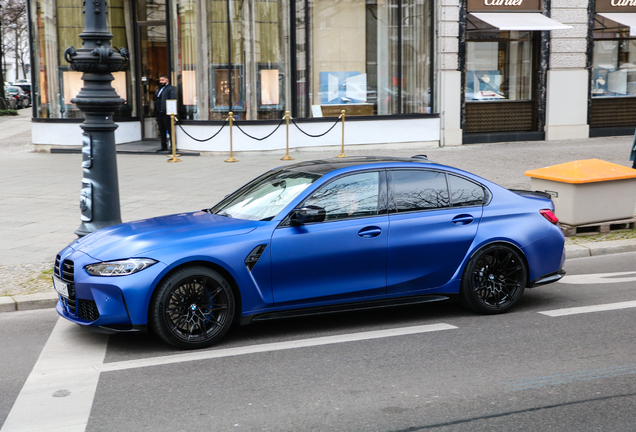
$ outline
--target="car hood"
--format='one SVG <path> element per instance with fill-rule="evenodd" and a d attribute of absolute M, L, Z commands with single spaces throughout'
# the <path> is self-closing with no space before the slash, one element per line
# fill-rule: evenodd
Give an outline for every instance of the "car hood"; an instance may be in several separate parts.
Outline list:
<path fill-rule="evenodd" d="M 80 239 L 69 246 L 75 250 L 85 253 L 98 260 L 107 260 L 140 257 L 153 250 L 189 242 L 194 239 L 205 240 L 222 237 L 241 235 L 252 231 L 264 222 L 238 219 L 215 215 L 204 211 L 158 217 L 120 224 L 105 228 Z"/>

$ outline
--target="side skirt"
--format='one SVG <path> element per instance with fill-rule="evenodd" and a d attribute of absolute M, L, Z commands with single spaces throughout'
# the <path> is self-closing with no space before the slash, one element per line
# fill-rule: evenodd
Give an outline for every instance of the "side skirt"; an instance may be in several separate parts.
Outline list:
<path fill-rule="evenodd" d="M 297 317 L 345 312 L 390 307 L 409 305 L 450 300 L 450 296 L 436 295 L 426 295 L 424 296 L 419 296 L 400 298 L 351 303 L 327 306 L 289 310 L 285 311 L 268 312 L 264 313 L 244 316 L 240 318 L 240 324 L 245 325 L 254 322 Z"/>

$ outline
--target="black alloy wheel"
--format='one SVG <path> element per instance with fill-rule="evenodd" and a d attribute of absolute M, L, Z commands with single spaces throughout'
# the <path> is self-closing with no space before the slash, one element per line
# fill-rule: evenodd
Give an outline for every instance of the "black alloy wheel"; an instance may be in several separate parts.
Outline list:
<path fill-rule="evenodd" d="M 484 314 L 496 314 L 505 312 L 515 305 L 521 298 L 527 284 L 527 268 L 524 259 L 518 251 L 507 245 L 498 244 L 487 246 L 481 249 L 470 259 L 464 272 L 461 285 L 460 302 L 463 306 L 476 312 Z"/>
<path fill-rule="evenodd" d="M 187 349 L 196 349 L 210 346 L 223 337 L 230 327 L 233 321 L 235 310 L 235 301 L 232 289 L 226 280 L 217 272 L 205 267 L 189 267 L 178 271 L 160 283 L 153 297 L 150 308 L 150 320 L 152 329 L 165 341 L 177 347 Z"/>

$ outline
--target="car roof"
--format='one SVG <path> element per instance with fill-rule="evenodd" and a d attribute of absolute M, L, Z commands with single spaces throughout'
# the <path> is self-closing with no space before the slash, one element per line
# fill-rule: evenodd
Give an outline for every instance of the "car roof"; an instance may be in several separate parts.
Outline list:
<path fill-rule="evenodd" d="M 367 156 L 340 158 L 318 160 L 302 162 L 286 166 L 281 168 L 285 170 L 301 171 L 323 175 L 336 170 L 364 165 L 370 165 L 392 163 L 402 163 L 425 164 L 434 163 L 427 159 L 422 154 L 411 158 L 371 156 Z"/>

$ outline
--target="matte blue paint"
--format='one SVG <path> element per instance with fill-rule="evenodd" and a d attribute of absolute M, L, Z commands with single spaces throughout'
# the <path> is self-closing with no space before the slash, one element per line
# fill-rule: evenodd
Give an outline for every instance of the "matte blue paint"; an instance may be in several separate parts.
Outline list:
<path fill-rule="evenodd" d="M 82 325 L 147 325 L 149 307 L 154 291 L 166 276 L 180 267 L 194 264 L 210 266 L 224 273 L 237 291 L 242 309 L 236 312 L 240 316 L 291 309 L 424 294 L 458 294 L 466 262 L 482 247 L 497 242 L 513 245 L 523 253 L 527 261 L 530 281 L 559 270 L 564 264 L 564 238 L 561 230 L 538 213 L 540 209 L 555 209 L 550 199 L 518 195 L 484 179 L 461 170 L 420 159 L 382 159 L 349 158 L 342 160 L 324 161 L 334 167 L 294 199 L 270 221 L 253 221 L 229 218 L 202 211 L 165 216 L 122 224 L 106 228 L 76 241 L 60 252 L 61 260 L 75 261 L 75 297 L 95 301 L 100 314 L 99 320 L 89 323 L 66 311 L 60 302 L 57 309 L 61 316 Z M 381 170 L 394 168 L 425 169 L 457 174 L 482 184 L 492 197 L 486 205 L 404 213 L 392 213 L 354 219 L 336 220 L 299 226 L 289 226 L 285 221 L 289 213 L 323 185 L 341 175 L 366 170 Z M 159 262 L 135 274 L 115 277 L 90 276 L 83 268 L 88 264 L 127 258 L 151 258 Z M 267 246 L 251 272 L 245 265 L 246 256 L 259 245 Z M 299 164 L 279 168 L 287 170 L 320 169 L 319 162 L 313 165 Z"/>

